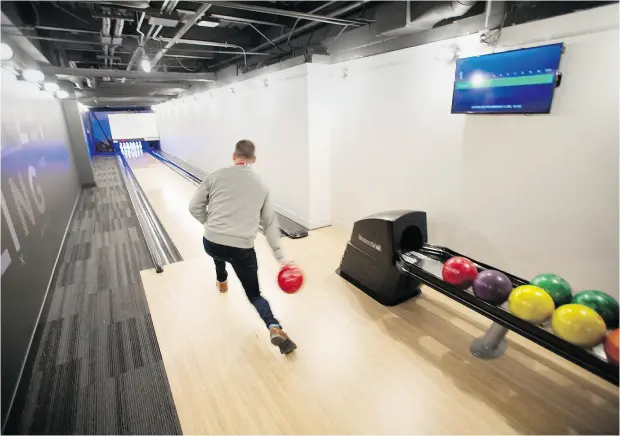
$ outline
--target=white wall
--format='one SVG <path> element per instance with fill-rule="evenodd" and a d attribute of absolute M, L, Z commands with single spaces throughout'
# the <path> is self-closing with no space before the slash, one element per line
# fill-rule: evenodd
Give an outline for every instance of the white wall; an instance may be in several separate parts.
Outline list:
<path fill-rule="evenodd" d="M 529 116 L 450 115 L 454 64 L 436 60 L 443 48 L 456 43 L 465 57 L 487 51 L 474 35 L 360 59 L 332 66 L 333 93 L 332 154 L 332 222 L 347 226 L 366 215 L 383 210 L 406 208 L 428 212 L 430 242 L 447 246 L 527 278 L 542 272 L 555 272 L 567 278 L 576 289 L 597 288 L 618 296 L 618 154 L 619 138 L 618 5 L 614 5 L 505 29 L 500 44 L 518 47 L 552 42 L 552 36 L 566 45 L 560 68 L 564 75 L 562 85 L 556 92 L 551 115 Z M 586 30 L 611 29 L 578 35 Z M 344 67 L 348 77 L 341 78 Z"/>
<path fill-rule="evenodd" d="M 151 140 L 159 138 L 156 116 L 152 113 L 126 113 L 120 112 L 118 113 L 110 113 L 108 117 L 112 138 L 116 140 L 143 139 Z"/>
<path fill-rule="evenodd" d="M 527 116 L 450 115 L 455 63 L 442 61 L 446 47 L 458 46 L 463 57 L 489 52 L 489 48 L 480 44 L 477 34 L 329 66 L 310 63 L 258 77 L 193 98 L 171 102 L 157 108 L 163 150 L 210 171 L 230 163 L 233 144 L 244 136 L 256 142 L 258 149 L 257 169 L 272 189 L 276 205 L 282 213 L 313 229 L 330 223 L 348 227 L 366 215 L 390 209 L 416 209 L 428 212 L 430 242 L 447 246 L 526 278 L 542 272 L 555 272 L 567 278 L 576 289 L 596 288 L 618 296 L 618 213 L 619 81 L 618 4 L 503 29 L 498 51 L 561 41 L 567 45 L 561 63 L 563 84 L 556 92 L 551 115 Z"/>
<path fill-rule="evenodd" d="M 308 65 L 300 65 L 295 67 L 262 76 L 196 96 L 166 103 L 156 108 L 162 149 L 169 153 L 208 171 L 231 164 L 235 142 L 244 138 L 252 140 L 257 145 L 257 162 L 254 167 L 269 187 L 277 210 L 292 219 L 310 228 L 315 228 L 329 224 L 329 172 L 316 159 L 329 160 L 329 149 L 326 142 L 321 144 L 322 137 L 329 137 L 329 128 L 324 123 L 320 137 L 309 134 L 309 113 L 318 120 L 322 119 L 319 105 L 309 95 Z M 316 154 L 309 146 L 311 142 L 318 145 Z M 319 175 L 310 177 L 315 172 Z"/>
<path fill-rule="evenodd" d="M 309 149 L 308 153 L 309 159 L 309 200 L 311 229 L 331 225 L 331 125 L 335 121 L 331 110 L 333 93 L 332 86 L 333 82 L 330 78 L 331 67 L 327 65 L 315 64 L 308 64 L 308 143 Z"/>

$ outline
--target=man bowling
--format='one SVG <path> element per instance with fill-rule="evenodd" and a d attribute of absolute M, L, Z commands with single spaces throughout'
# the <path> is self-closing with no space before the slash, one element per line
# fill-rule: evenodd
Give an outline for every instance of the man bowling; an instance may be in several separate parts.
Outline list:
<path fill-rule="evenodd" d="M 228 291 L 226 263 L 231 265 L 240 281 L 250 302 L 253 304 L 269 331 L 272 344 L 279 347 L 282 354 L 288 354 L 296 349 L 296 345 L 283 330 L 279 322 L 274 316 L 267 300 L 261 295 L 257 272 L 258 268 L 254 242 L 261 223 L 274 255 L 282 265 L 286 263 L 279 243 L 280 233 L 276 214 L 270 202 L 269 190 L 252 170 L 251 166 L 255 161 L 255 146 L 250 140 L 240 140 L 236 145 L 233 157 L 234 165 L 214 171 L 204 180 L 190 202 L 189 211 L 204 227 L 203 245 L 205 250 L 214 260 L 217 279 L 217 287 L 222 294 Z"/>

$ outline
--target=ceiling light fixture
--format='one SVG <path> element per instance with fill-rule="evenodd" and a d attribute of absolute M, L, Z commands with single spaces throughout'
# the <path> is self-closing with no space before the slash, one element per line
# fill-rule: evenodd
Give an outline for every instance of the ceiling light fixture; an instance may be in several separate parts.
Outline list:
<path fill-rule="evenodd" d="M 48 92 L 54 93 L 58 91 L 59 91 L 60 88 L 58 84 L 53 82 L 45 82 L 43 86 L 44 90 Z"/>
<path fill-rule="evenodd" d="M 14 53 L 11 47 L 7 44 L 3 42 L 0 45 L 0 60 L 5 61 L 11 60 L 14 54 Z"/>
<path fill-rule="evenodd" d="M 197 23 L 197 26 L 204 27 L 213 28 L 219 26 L 219 22 L 210 20 L 202 20 Z"/>
<path fill-rule="evenodd" d="M 43 82 L 44 78 L 45 78 L 43 73 L 39 70 L 36 70 L 31 69 L 27 70 L 22 71 L 22 78 L 27 81 L 33 83 Z"/>
<path fill-rule="evenodd" d="M 61 90 L 59 90 L 56 92 L 56 96 L 60 99 L 65 99 L 69 97 L 69 93 L 67 91 Z"/>
<path fill-rule="evenodd" d="M 150 61 L 146 58 L 145 58 L 140 62 L 140 66 L 143 71 L 147 73 L 150 73 L 151 71 L 151 65 Z"/>

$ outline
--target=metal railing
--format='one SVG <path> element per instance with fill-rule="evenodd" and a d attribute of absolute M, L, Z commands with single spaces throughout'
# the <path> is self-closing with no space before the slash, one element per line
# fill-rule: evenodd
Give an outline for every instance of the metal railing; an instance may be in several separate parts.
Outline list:
<path fill-rule="evenodd" d="M 209 173 L 189 163 L 159 150 L 151 150 L 150 153 L 156 158 L 161 161 L 174 171 L 189 181 L 197 185 L 201 184 L 203 180 L 200 176 L 206 177 Z M 308 229 L 304 227 L 292 220 L 278 213 L 278 220 L 281 233 L 290 238 L 295 239 L 306 237 L 308 234 Z M 259 224 L 259 231 L 264 234 L 263 226 Z M 175 160 L 183 161 L 181 163 L 175 162 Z M 193 172 L 185 168 L 190 168 Z"/>
<path fill-rule="evenodd" d="M 136 213 L 139 225 L 145 239 L 149 253 L 156 271 L 159 273 L 163 272 L 163 266 L 173 263 L 179 262 L 183 260 L 181 255 L 177 248 L 165 230 L 151 206 L 124 156 L 119 153 L 116 156 L 122 178 L 127 189 L 131 203 Z"/>

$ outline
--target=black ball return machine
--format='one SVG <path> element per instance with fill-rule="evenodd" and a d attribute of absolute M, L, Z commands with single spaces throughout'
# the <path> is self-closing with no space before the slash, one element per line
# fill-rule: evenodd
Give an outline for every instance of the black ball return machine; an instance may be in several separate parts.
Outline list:
<path fill-rule="evenodd" d="M 356 222 L 337 272 L 340 276 L 385 306 L 394 306 L 415 297 L 421 293 L 420 286 L 426 285 L 494 321 L 485 335 L 473 341 L 470 348 L 473 355 L 482 359 L 491 359 L 501 356 L 507 347 L 505 336 L 510 329 L 615 385 L 619 384 L 618 367 L 607 361 L 601 345 L 588 349 L 581 348 L 554 335 L 548 325 L 536 326 L 513 315 L 508 311 L 506 305 L 496 306 L 476 298 L 470 290 L 463 290 L 443 281 L 442 276 L 443 263 L 454 256 L 462 256 L 472 261 L 480 271 L 490 269 L 503 272 L 511 281 L 514 287 L 525 285 L 528 281 L 489 265 L 482 263 L 448 248 L 434 245 L 428 243 L 427 216 L 425 212 L 398 210 L 372 215 Z"/>

